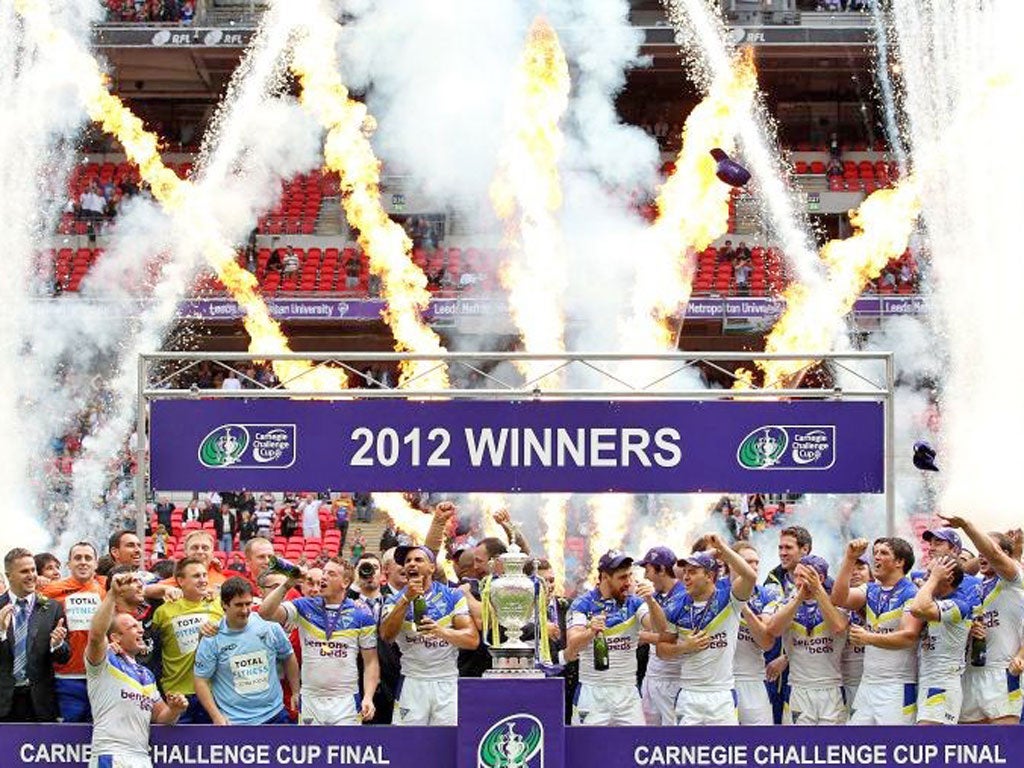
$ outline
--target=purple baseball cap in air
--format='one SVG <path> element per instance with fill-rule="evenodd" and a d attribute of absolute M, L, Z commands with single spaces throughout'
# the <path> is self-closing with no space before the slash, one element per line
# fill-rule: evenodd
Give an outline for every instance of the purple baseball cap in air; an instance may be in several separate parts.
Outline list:
<path fill-rule="evenodd" d="M 945 541 L 951 544 L 955 551 L 960 552 L 963 548 L 961 538 L 955 529 L 947 527 L 942 527 L 925 531 L 922 537 L 925 542 L 929 542 L 934 539 Z"/>
<path fill-rule="evenodd" d="M 648 565 L 659 566 L 670 568 L 675 565 L 677 559 L 673 551 L 667 547 L 657 546 L 651 548 L 643 558 L 636 563 L 639 565 L 644 566 Z"/>

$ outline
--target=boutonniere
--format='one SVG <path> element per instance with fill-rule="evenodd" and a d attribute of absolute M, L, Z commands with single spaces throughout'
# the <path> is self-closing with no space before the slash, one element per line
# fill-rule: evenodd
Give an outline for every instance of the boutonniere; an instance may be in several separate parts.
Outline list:
<path fill-rule="evenodd" d="M 47 606 L 45 605 L 49 602 L 49 598 L 41 594 L 37 593 L 36 597 L 36 601 L 37 605 L 41 608 Z"/>

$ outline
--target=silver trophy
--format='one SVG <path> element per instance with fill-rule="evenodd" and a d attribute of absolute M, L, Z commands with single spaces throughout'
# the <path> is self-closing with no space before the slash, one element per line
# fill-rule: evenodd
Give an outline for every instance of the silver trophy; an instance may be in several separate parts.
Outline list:
<path fill-rule="evenodd" d="M 505 633 L 505 639 L 502 643 L 499 637 L 495 637 L 489 650 L 493 660 L 493 669 L 485 674 L 493 676 L 543 677 L 543 673 L 536 668 L 536 655 L 534 643 L 522 640 L 523 628 L 536 619 L 536 585 L 530 577 L 524 574 L 524 568 L 531 558 L 520 549 L 513 538 L 507 552 L 499 556 L 502 566 L 502 576 L 492 576 L 489 598 L 499 624 Z"/>

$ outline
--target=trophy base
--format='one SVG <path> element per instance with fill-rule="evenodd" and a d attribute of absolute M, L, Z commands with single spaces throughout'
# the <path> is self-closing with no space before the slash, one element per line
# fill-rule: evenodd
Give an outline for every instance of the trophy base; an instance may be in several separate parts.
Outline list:
<path fill-rule="evenodd" d="M 502 647 L 489 650 L 493 661 L 493 668 L 484 673 L 484 677 L 544 677 L 544 673 L 536 668 L 536 657 L 533 647 L 519 648 Z"/>

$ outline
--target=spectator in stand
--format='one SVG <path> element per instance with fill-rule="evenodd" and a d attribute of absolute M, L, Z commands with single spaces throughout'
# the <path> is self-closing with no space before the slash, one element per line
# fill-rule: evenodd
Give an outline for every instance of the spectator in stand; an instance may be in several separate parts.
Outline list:
<path fill-rule="evenodd" d="M 255 518 L 247 509 L 241 512 L 241 520 L 238 528 L 239 546 L 245 547 L 246 543 L 258 535 L 257 522 Z"/>
<path fill-rule="evenodd" d="M 41 593 L 44 597 L 55 600 L 63 607 L 66 617 L 71 655 L 67 662 L 55 665 L 57 697 L 62 720 L 66 722 L 91 722 L 91 713 L 86 683 L 85 652 L 91 621 L 106 593 L 105 587 L 96 579 L 97 555 L 95 547 L 91 543 L 82 541 L 71 546 L 68 559 L 71 577 L 53 582 L 42 589 Z"/>
<path fill-rule="evenodd" d="M 734 277 L 737 290 L 740 294 L 745 294 L 749 293 L 750 279 L 752 269 L 748 262 L 742 260 L 736 262 L 734 269 Z"/>
<path fill-rule="evenodd" d="M 289 723 L 289 717 L 284 707 L 283 692 L 277 669 L 279 664 L 283 664 L 292 696 L 297 699 L 300 688 L 299 666 L 290 642 L 280 625 L 266 621 L 252 611 L 253 597 L 251 584 L 241 578 L 231 578 L 222 586 L 221 595 L 223 615 L 217 634 L 202 639 L 197 650 L 194 677 L 196 691 L 212 722 L 218 725 L 236 724 L 255 725 Z"/>
<path fill-rule="evenodd" d="M 172 517 L 174 509 L 174 504 L 168 500 L 167 496 L 161 496 L 158 501 L 155 509 L 157 517 L 158 525 L 162 525 L 167 530 L 172 530 Z"/>
<path fill-rule="evenodd" d="M 400 542 L 394 523 L 389 520 L 387 526 L 382 533 L 379 546 L 381 552 L 386 552 L 398 546 Z"/>
<path fill-rule="evenodd" d="M 838 157 L 831 157 L 826 167 L 825 176 L 830 179 L 838 177 L 841 178 L 844 174 L 844 168 L 842 163 Z"/>
<path fill-rule="evenodd" d="M 335 524 L 340 534 L 338 552 L 338 556 L 343 558 L 343 554 L 346 543 L 349 524 L 350 504 L 350 499 L 339 499 L 335 504 Z"/>
<path fill-rule="evenodd" d="M 106 203 L 105 198 L 101 195 L 97 182 L 91 182 L 88 187 L 84 190 L 79 199 L 80 218 L 98 220 L 104 218 Z"/>
<path fill-rule="evenodd" d="M 718 253 L 718 259 L 720 262 L 733 261 L 735 257 L 736 253 L 735 249 L 733 247 L 732 241 L 727 239 Z"/>
<path fill-rule="evenodd" d="M 363 492 L 358 492 L 353 495 L 353 501 L 355 506 L 356 522 L 367 523 L 371 521 L 374 506 L 371 494 Z"/>
<path fill-rule="evenodd" d="M 202 516 L 197 499 L 191 499 L 182 512 L 182 523 L 195 522 L 200 522 Z"/>
<path fill-rule="evenodd" d="M 283 265 L 283 261 L 281 253 L 281 249 L 273 249 L 269 255 L 265 270 L 267 274 L 274 272 L 282 273 Z"/>
<path fill-rule="evenodd" d="M 35 559 L 28 550 L 16 548 L 9 551 L 4 558 L 4 568 L 9 585 L 9 591 L 0 598 L 0 722 L 55 722 L 59 713 L 55 689 L 54 664 L 65 663 L 70 659 L 71 650 L 67 641 L 66 619 L 60 602 L 48 600 L 36 593 L 37 576 Z"/>
<path fill-rule="evenodd" d="M 361 530 L 361 528 L 356 528 L 354 534 L 352 549 L 352 555 L 351 560 L 353 564 L 357 563 L 364 555 L 366 548 L 366 539 Z"/>
<path fill-rule="evenodd" d="M 901 264 L 898 280 L 900 286 L 912 286 L 914 282 L 914 276 L 910 265 L 905 262 Z"/>
<path fill-rule="evenodd" d="M 288 539 L 294 536 L 298 528 L 298 523 L 295 516 L 295 512 L 293 508 L 290 504 L 286 504 L 280 511 L 280 529 L 281 535 Z"/>
<path fill-rule="evenodd" d="M 302 521 L 303 537 L 308 538 L 320 539 L 321 535 L 319 513 L 321 502 L 314 494 L 310 493 L 299 504 L 298 511 L 301 516 Z"/>
<path fill-rule="evenodd" d="M 352 290 L 358 288 L 361 271 L 361 264 L 357 255 L 353 254 L 345 263 L 346 283 L 346 288 Z"/>
<path fill-rule="evenodd" d="M 258 536 L 269 537 L 273 534 L 274 518 L 274 512 L 273 499 L 265 495 L 257 508 L 255 515 Z"/>
<path fill-rule="evenodd" d="M 154 561 L 163 560 L 167 555 L 168 540 L 169 535 L 164 525 L 160 524 L 153 536 L 153 557 Z"/>
<path fill-rule="evenodd" d="M 234 550 L 233 543 L 234 537 L 237 533 L 238 523 L 236 513 L 232 510 L 227 502 L 223 502 L 220 506 L 219 514 L 214 519 L 214 523 L 216 535 L 220 545 L 220 550 L 224 552 L 229 552 Z"/>
<path fill-rule="evenodd" d="M 287 277 L 297 275 L 301 267 L 300 259 L 291 246 L 289 246 L 282 260 L 282 277 Z"/>

